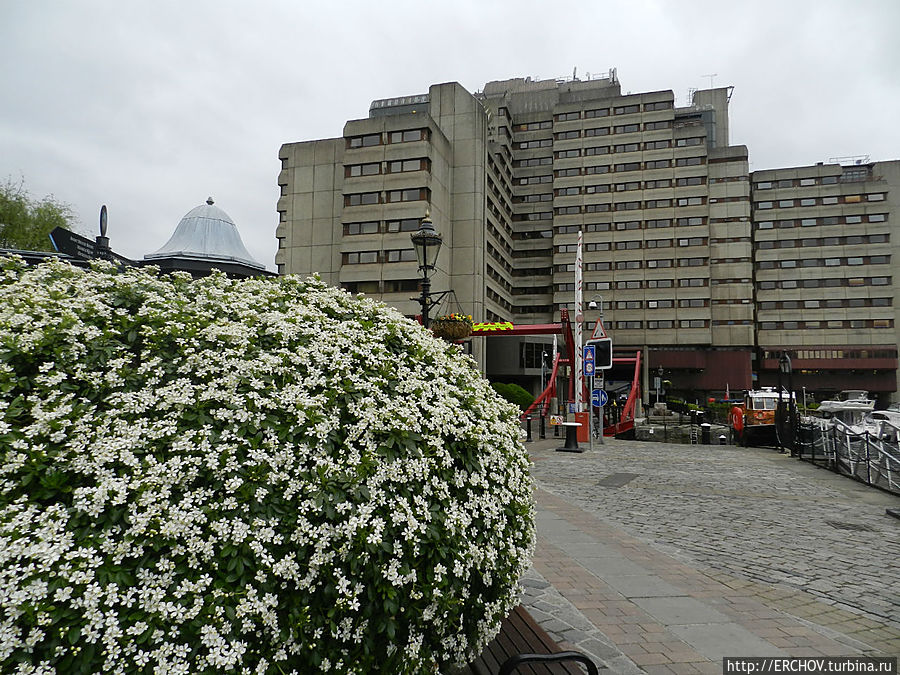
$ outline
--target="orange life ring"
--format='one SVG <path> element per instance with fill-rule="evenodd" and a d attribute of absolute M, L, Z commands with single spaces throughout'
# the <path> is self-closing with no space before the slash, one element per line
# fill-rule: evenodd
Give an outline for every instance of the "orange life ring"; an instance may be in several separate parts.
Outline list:
<path fill-rule="evenodd" d="M 736 406 L 732 408 L 730 415 L 732 428 L 739 434 L 743 431 L 744 425 L 744 412 L 742 408 Z"/>

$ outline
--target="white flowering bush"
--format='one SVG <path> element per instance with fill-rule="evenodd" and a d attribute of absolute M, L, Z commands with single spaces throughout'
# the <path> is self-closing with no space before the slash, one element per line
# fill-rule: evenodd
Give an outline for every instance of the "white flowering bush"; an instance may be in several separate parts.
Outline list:
<path fill-rule="evenodd" d="M 117 271 L 105 262 L 88 271 L 55 262 L 29 268 L 17 259 L 0 259 L 0 671 L 7 673 L 401 673 L 434 672 L 447 663 L 467 661 L 483 648 L 515 602 L 518 578 L 527 566 L 533 544 L 533 507 L 527 457 L 520 441 L 516 409 L 495 395 L 467 357 L 380 303 L 295 277 L 233 281 L 219 274 L 194 282 L 185 273 L 159 277 L 154 270 Z"/>

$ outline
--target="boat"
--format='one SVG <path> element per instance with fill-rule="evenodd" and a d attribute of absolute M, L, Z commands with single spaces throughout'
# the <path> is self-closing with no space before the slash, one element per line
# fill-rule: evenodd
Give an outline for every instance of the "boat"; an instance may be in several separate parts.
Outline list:
<path fill-rule="evenodd" d="M 875 400 L 869 398 L 869 393 L 864 390 L 843 390 L 831 400 L 822 401 L 817 409 L 825 426 L 833 427 L 839 422 L 846 427 L 851 433 L 860 434 L 867 432 L 866 417 L 874 411 Z"/>
<path fill-rule="evenodd" d="M 743 446 L 760 445 L 776 445 L 778 441 L 776 430 L 776 411 L 780 399 L 783 403 L 788 403 L 795 398 L 793 394 L 782 389 L 780 393 L 773 387 L 762 387 L 761 389 L 746 391 L 743 402 L 732 407 L 729 417 L 733 438 Z"/>

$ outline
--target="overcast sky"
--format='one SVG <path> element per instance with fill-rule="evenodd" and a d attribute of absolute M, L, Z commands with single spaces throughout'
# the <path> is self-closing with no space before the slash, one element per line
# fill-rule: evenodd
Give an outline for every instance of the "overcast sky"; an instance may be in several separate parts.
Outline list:
<path fill-rule="evenodd" d="M 50 194 L 73 206 L 81 233 L 96 235 L 101 204 L 108 204 L 110 245 L 118 252 L 136 259 L 163 246 L 184 214 L 210 197 L 233 218 L 251 255 L 274 270 L 278 150 L 286 142 L 341 136 L 345 121 L 365 117 L 372 99 L 425 93 L 432 83 L 457 81 L 474 93 L 488 81 L 527 76 L 542 78 L 603 73 L 616 67 L 624 93 L 673 89 L 677 105 L 686 105 L 690 88 L 732 85 L 730 143 L 749 146 L 751 170 L 810 164 L 836 157 L 868 155 L 874 160 L 900 159 L 900 3 L 896 0 L 752 0 L 493 1 L 488 0 L 347 2 L 190 0 L 0 0 L 0 182 L 23 179 L 33 198 Z"/>

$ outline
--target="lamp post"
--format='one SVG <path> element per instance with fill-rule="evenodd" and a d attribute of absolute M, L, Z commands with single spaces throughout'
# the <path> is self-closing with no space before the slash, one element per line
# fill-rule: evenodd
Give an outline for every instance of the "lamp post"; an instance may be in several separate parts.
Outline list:
<path fill-rule="evenodd" d="M 421 293 L 417 299 L 421 307 L 422 323 L 425 328 L 430 327 L 429 312 L 431 304 L 430 281 L 429 273 L 435 270 L 436 263 L 442 243 L 442 237 L 434 228 L 428 211 L 421 222 L 419 230 L 410 235 L 416 254 L 419 270 L 422 274 Z"/>

